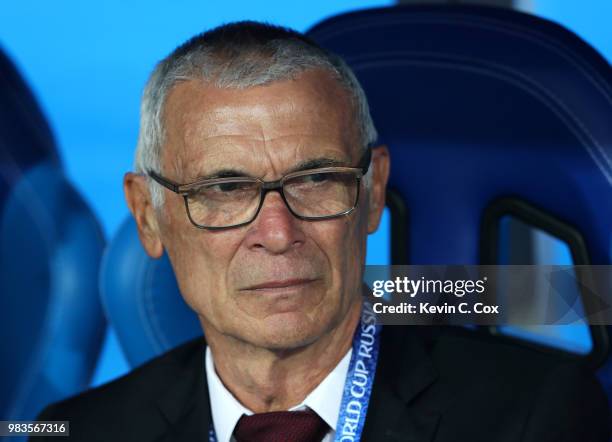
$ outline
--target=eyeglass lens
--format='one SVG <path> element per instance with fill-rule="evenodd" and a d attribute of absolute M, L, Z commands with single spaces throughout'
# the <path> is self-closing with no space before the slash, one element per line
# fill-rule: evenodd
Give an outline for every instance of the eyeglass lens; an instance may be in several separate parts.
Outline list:
<path fill-rule="evenodd" d="M 350 210 L 356 205 L 358 192 L 358 179 L 354 172 L 346 171 L 326 171 L 286 178 L 282 183 L 284 195 L 289 207 L 296 215 L 306 218 L 322 218 L 341 214 Z M 212 227 L 224 227 L 250 222 L 256 214 L 259 207 L 262 194 L 262 183 L 257 181 L 237 181 L 203 185 L 191 190 L 187 198 L 188 208 L 190 216 L 193 222 L 201 226 Z"/>

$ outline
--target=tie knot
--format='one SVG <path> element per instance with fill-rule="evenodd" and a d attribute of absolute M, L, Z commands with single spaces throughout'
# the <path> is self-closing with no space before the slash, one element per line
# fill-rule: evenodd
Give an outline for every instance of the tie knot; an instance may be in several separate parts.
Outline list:
<path fill-rule="evenodd" d="M 290 411 L 272 412 L 256 414 L 249 416 L 243 415 L 239 420 L 234 431 L 234 436 L 238 442 L 320 442 L 329 429 L 329 427 L 316 413 L 311 410 L 303 411 Z"/>

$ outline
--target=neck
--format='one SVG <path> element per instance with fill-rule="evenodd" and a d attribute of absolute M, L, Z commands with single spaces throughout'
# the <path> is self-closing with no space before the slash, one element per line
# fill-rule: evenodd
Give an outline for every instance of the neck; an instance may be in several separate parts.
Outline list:
<path fill-rule="evenodd" d="M 227 389 L 246 407 L 256 413 L 286 410 L 302 402 L 309 393 L 316 388 L 341 360 L 351 347 L 354 332 L 359 322 L 362 302 L 355 301 L 340 324 L 312 343 L 301 348 L 282 351 L 261 348 L 227 335 L 222 334 L 204 324 L 206 339 L 214 357 L 214 364 L 217 374 Z"/>

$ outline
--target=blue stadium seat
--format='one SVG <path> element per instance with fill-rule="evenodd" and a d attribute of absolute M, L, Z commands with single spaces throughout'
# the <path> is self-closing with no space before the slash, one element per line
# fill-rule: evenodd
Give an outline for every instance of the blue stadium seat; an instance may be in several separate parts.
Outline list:
<path fill-rule="evenodd" d="M 64 175 L 51 131 L 31 92 L 9 59 L 0 49 L 0 331 L 4 343 L 0 346 L 0 358 L 3 362 L 0 368 L 0 420 L 32 420 L 45 404 L 76 393 L 87 387 L 97 359 L 105 327 L 105 321 L 98 295 L 97 279 L 104 241 L 100 228 L 92 213 Z"/>
<path fill-rule="evenodd" d="M 500 224 L 509 215 L 558 238 L 570 248 L 573 264 L 612 265 L 612 73 L 609 63 L 576 35 L 555 23 L 516 11 L 488 7 L 441 5 L 437 6 L 403 6 L 365 10 L 333 17 L 315 26 L 308 34 L 323 46 L 344 57 L 364 86 L 381 139 L 390 147 L 392 162 L 390 185 L 406 205 L 408 230 L 401 248 L 406 251 L 402 262 L 410 264 L 498 264 Z M 608 329 L 591 326 L 593 349 L 586 359 L 599 368 L 600 377 L 612 399 L 612 361 L 608 355 Z"/>
<path fill-rule="evenodd" d="M 104 254 L 100 274 L 100 291 L 107 318 L 114 328 L 124 354 L 131 367 L 135 367 L 183 342 L 203 333 L 196 315 L 184 302 L 178 289 L 177 283 L 167 255 L 157 260 L 148 257 L 141 245 L 138 236 L 135 221 L 130 216 L 121 226 Z"/>

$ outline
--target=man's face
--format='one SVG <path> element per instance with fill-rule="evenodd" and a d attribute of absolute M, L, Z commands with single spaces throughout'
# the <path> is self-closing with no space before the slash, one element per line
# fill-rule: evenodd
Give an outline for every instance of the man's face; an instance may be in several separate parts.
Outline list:
<path fill-rule="evenodd" d="M 165 202 L 156 221 L 159 240 L 169 255 L 184 299 L 198 314 L 206 332 L 212 327 L 216 331 L 259 346 L 274 349 L 289 349 L 308 344 L 338 325 L 361 296 L 361 279 L 367 232 L 376 229 L 384 201 L 384 187 L 386 183 L 387 155 L 374 154 L 374 192 L 368 193 L 362 184 L 358 206 L 352 213 L 335 219 L 316 221 L 299 220 L 292 215 L 277 192 L 268 193 L 256 220 L 245 226 L 218 231 L 196 229 L 188 219 L 182 197 L 165 190 Z M 183 82 L 174 87 L 167 98 L 164 110 L 166 137 L 162 155 L 162 175 L 180 183 L 187 183 L 228 170 L 269 181 L 277 180 L 300 164 L 318 159 L 335 159 L 347 166 L 355 166 L 363 153 L 348 94 L 325 72 L 314 70 L 303 73 L 295 81 L 284 81 L 246 89 L 219 89 L 200 81 Z"/>

